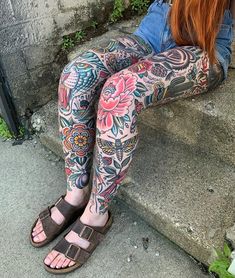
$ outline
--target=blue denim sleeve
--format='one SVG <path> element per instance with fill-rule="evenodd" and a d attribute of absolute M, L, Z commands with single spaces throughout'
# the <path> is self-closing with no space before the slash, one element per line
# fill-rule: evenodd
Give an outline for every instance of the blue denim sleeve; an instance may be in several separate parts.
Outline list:
<path fill-rule="evenodd" d="M 155 52 L 159 53 L 165 50 L 162 47 L 163 40 L 166 36 L 165 28 L 167 23 L 167 19 L 170 6 L 161 0 L 155 0 L 150 6 L 147 14 L 142 20 L 139 26 L 135 32 L 133 33 L 143 38 L 146 42 L 150 44 Z"/>
<path fill-rule="evenodd" d="M 216 40 L 216 55 L 223 68 L 224 72 L 224 76 L 225 80 L 227 78 L 228 68 L 231 61 L 232 51 L 232 47 L 231 49 L 233 38 L 233 19 L 230 10 L 226 10 L 225 12 L 223 21 L 221 25 L 220 24 L 220 29 L 217 35 Z"/>

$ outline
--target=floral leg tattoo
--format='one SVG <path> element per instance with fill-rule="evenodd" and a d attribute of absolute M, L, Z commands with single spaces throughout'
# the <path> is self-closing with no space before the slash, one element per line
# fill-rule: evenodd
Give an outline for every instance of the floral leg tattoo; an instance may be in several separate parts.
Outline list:
<path fill-rule="evenodd" d="M 99 96 L 104 83 L 109 76 L 127 67 L 152 54 L 152 50 L 150 46 L 145 43 L 142 39 L 134 35 L 128 35 L 109 42 L 109 44 L 101 48 L 94 48 L 81 54 L 65 67 L 61 76 L 58 93 L 59 97 L 58 111 L 59 117 L 59 130 L 65 155 L 65 169 L 67 180 L 67 189 L 71 191 L 74 187 L 81 189 L 88 185 L 91 168 L 92 156 L 95 140 L 95 122 L 96 118 L 95 107 L 95 103 Z"/>
<path fill-rule="evenodd" d="M 209 86 L 209 61 L 206 53 L 196 47 L 182 47 L 172 49 L 163 53 L 150 57 L 135 64 L 111 76 L 106 82 L 102 90 L 99 101 L 96 126 L 96 149 L 94 159 L 94 166 L 93 185 L 91 197 L 89 202 L 91 211 L 101 214 L 105 213 L 119 186 L 126 174 L 138 142 L 137 119 L 138 114 L 145 108 L 155 103 L 161 105 L 177 99 L 196 95 L 207 91 Z"/>

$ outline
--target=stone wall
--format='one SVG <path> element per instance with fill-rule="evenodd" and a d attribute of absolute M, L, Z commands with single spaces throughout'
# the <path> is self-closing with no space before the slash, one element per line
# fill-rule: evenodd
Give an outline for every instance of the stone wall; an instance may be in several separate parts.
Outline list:
<path fill-rule="evenodd" d="M 113 5 L 113 0 L 13 0 L 5 0 L 0 2 L 0 59 L 12 92 L 13 98 L 17 109 L 20 115 L 24 114 L 26 108 L 35 109 L 46 103 L 55 96 L 60 72 L 63 66 L 64 60 L 58 58 L 58 54 L 62 40 L 62 36 L 79 30 L 87 26 L 93 19 L 101 23 L 107 20 Z"/>

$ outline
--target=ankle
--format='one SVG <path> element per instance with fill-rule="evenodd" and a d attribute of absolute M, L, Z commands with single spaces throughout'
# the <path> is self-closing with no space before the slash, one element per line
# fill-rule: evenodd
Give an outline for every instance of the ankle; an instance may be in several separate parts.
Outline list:
<path fill-rule="evenodd" d="M 89 188 L 87 187 L 83 189 L 74 189 L 71 191 L 67 191 L 66 195 L 64 199 L 69 203 L 74 206 L 83 205 L 88 202 L 90 194 Z"/>
<path fill-rule="evenodd" d="M 81 222 L 84 224 L 92 226 L 100 226 L 100 227 L 104 226 L 107 222 L 109 216 L 108 212 L 106 212 L 103 214 L 92 213 L 89 211 L 85 210 L 83 214 L 80 218 Z"/>

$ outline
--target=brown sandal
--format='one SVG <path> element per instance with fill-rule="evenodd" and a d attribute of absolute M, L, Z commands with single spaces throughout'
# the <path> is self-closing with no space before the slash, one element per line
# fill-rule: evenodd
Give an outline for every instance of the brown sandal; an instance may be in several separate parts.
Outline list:
<path fill-rule="evenodd" d="M 39 216 L 32 226 L 30 233 L 30 243 L 35 247 L 41 247 L 52 241 L 54 239 L 78 218 L 83 212 L 85 208 L 85 206 L 81 207 L 83 208 L 78 208 L 70 204 L 64 200 L 65 195 L 62 195 L 56 202 L 55 204 L 47 208 L 39 214 Z M 40 219 L 42 223 L 44 233 L 46 234 L 46 239 L 43 241 L 38 243 L 33 241 L 32 233 L 35 226 L 38 220 L 39 219 Z M 60 225 L 55 222 L 51 217 L 51 208 L 55 206 L 58 209 L 64 217 L 65 219 Z"/>
<path fill-rule="evenodd" d="M 82 238 L 89 241 L 91 243 L 87 249 L 84 249 L 75 244 L 68 242 L 65 238 L 66 234 L 57 244 L 52 250 L 54 250 L 64 254 L 65 257 L 77 263 L 70 267 L 62 268 L 58 269 L 50 267 L 44 263 L 44 266 L 47 271 L 54 274 L 62 274 L 71 272 L 80 267 L 86 262 L 99 243 L 102 241 L 105 235 L 111 226 L 113 221 L 110 211 L 109 216 L 107 223 L 104 227 L 96 227 L 85 225 L 78 219 L 75 222 L 71 230 L 76 233 Z"/>

